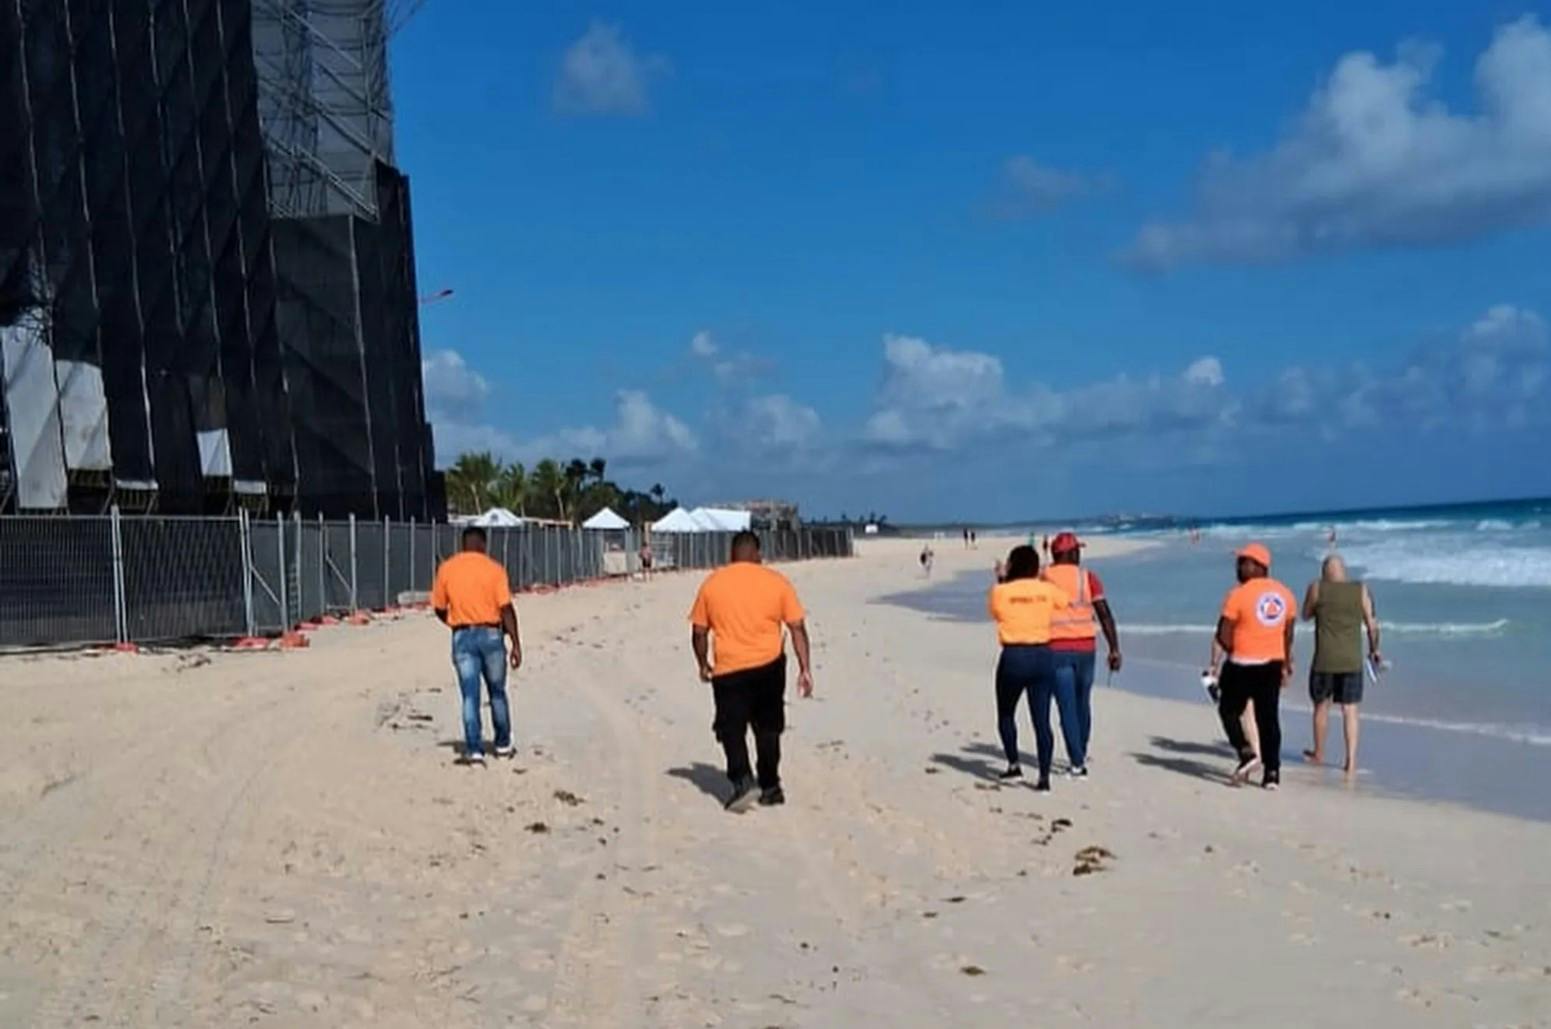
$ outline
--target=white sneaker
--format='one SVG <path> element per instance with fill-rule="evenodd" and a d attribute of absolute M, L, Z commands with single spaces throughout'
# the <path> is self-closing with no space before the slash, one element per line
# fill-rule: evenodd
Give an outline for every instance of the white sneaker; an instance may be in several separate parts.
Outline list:
<path fill-rule="evenodd" d="M 482 751 L 480 752 L 470 753 L 465 756 L 466 764 L 484 766 L 486 758 Z"/>
<path fill-rule="evenodd" d="M 497 758 L 509 758 L 515 756 L 515 745 L 508 745 L 506 746 L 498 746 L 493 749 L 493 756 Z"/>

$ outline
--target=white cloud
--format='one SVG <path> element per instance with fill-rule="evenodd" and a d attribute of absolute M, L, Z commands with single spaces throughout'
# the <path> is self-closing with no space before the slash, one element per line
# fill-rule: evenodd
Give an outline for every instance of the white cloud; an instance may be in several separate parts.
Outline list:
<path fill-rule="evenodd" d="M 954 451 L 973 441 L 1019 433 L 1031 445 L 1043 445 L 1057 439 L 1088 440 L 1132 433 L 1159 433 L 1198 428 L 1233 419 L 1238 407 L 1221 392 L 1224 379 L 1220 362 L 1210 357 L 1198 359 L 1179 375 L 1136 378 L 1126 374 L 1092 384 L 1059 390 L 1037 383 L 1010 391 L 1001 361 L 990 354 L 935 346 L 915 337 L 886 336 L 884 349 L 885 371 L 875 407 L 863 428 L 864 441 L 878 449 L 898 451 Z"/>
<path fill-rule="evenodd" d="M 1223 385 L 1225 380 L 1221 363 L 1216 357 L 1206 356 L 1197 360 L 1187 367 L 1184 373 L 1184 377 L 1186 381 L 1193 384 L 1214 387 Z"/>
<path fill-rule="evenodd" d="M 1380 371 L 1358 363 L 1345 368 L 1310 369 L 1296 366 L 1285 370 L 1255 407 L 1276 423 L 1313 424 L 1327 437 L 1348 429 L 1386 428 L 1404 433 L 1444 430 L 1489 431 L 1498 426 L 1518 427 L 1548 420 L 1548 405 L 1551 401 L 1551 329 L 1538 313 L 1511 305 L 1494 306 L 1450 340 L 1419 349 L 1402 362 Z"/>
<path fill-rule="evenodd" d="M 1455 112 L 1426 95 L 1438 51 L 1416 44 L 1403 45 L 1391 64 L 1366 51 L 1343 56 L 1296 123 L 1270 151 L 1242 159 L 1222 152 L 1209 159 L 1199 182 L 1193 214 L 1181 221 L 1155 221 L 1144 226 L 1123 257 L 1140 266 L 1161 269 L 1193 261 L 1269 262 L 1377 246 L 1445 244 L 1551 220 L 1551 35 L 1532 14 L 1500 27 L 1474 67 L 1478 114 Z"/>
<path fill-rule="evenodd" d="M 1014 155 L 1003 163 L 999 197 L 995 205 L 996 212 L 1002 217 L 1013 218 L 1029 217 L 1045 214 L 1064 203 L 1106 188 L 1109 184 L 1107 179 L 1054 168 L 1026 155 Z"/>
<path fill-rule="evenodd" d="M 480 406 L 491 392 L 488 381 L 468 367 L 463 357 L 456 350 L 432 350 L 422 361 L 425 404 L 428 410 L 435 412 L 457 412 Z"/>
<path fill-rule="evenodd" d="M 741 433 L 760 449 L 780 448 L 788 450 L 805 448 L 819 442 L 822 426 L 821 418 L 815 410 L 796 401 L 783 393 L 752 398 L 747 404 L 743 413 Z"/>
<path fill-rule="evenodd" d="M 583 35 L 566 49 L 553 95 L 554 108 L 561 113 L 579 115 L 643 115 L 649 110 L 649 82 L 669 69 L 668 61 L 659 55 L 640 55 L 634 50 L 617 25 L 594 20 Z"/>
<path fill-rule="evenodd" d="M 683 421 L 656 406 L 644 391 L 622 390 L 615 395 L 615 422 L 607 428 L 588 427 L 568 428 L 532 441 L 521 449 L 528 458 L 583 456 L 600 456 L 618 465 L 654 465 L 698 451 L 698 438 Z"/>
<path fill-rule="evenodd" d="M 692 337 L 689 346 L 690 355 L 710 370 L 721 385 L 731 385 L 743 380 L 757 379 L 769 374 L 773 369 L 773 363 L 748 351 L 728 352 L 708 330 L 700 330 Z"/>
<path fill-rule="evenodd" d="M 719 353 L 719 347 L 710 332 L 706 330 L 701 330 L 692 337 L 690 344 L 690 351 L 693 356 L 703 359 L 712 359 Z"/>

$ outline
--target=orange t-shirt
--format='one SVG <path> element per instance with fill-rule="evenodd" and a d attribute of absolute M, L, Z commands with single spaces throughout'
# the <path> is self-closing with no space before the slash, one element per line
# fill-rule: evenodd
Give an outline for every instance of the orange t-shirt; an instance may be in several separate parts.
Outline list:
<path fill-rule="evenodd" d="M 505 568 L 486 555 L 470 551 L 464 551 L 445 560 L 438 569 L 433 587 L 431 602 L 434 609 L 448 611 L 448 623 L 454 628 L 485 625 L 494 626 L 501 624 L 501 609 L 513 602 Z"/>
<path fill-rule="evenodd" d="M 719 676 L 768 664 L 780 657 L 784 649 L 783 625 L 799 622 L 804 618 L 804 611 L 790 582 L 780 573 L 753 562 L 735 562 L 712 573 L 701 586 L 688 618 L 694 626 L 711 630 L 713 644 L 713 674 Z"/>
<path fill-rule="evenodd" d="M 1233 623 L 1231 660 L 1241 663 L 1260 663 L 1286 660 L 1285 629 L 1289 621 L 1296 618 L 1297 608 L 1295 597 L 1287 587 L 1274 579 L 1263 577 L 1250 580 L 1231 589 L 1224 600 L 1221 616 Z"/>
<path fill-rule="evenodd" d="M 1050 643 L 1052 614 L 1056 610 L 1069 606 L 1071 597 L 1058 587 L 1040 579 L 1019 579 L 994 585 L 988 593 L 988 612 L 997 624 L 999 642 L 1004 645 L 1035 645 Z"/>

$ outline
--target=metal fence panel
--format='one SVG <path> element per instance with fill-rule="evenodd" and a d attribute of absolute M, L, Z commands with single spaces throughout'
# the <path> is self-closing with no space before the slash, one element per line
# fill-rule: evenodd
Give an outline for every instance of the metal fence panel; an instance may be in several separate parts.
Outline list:
<path fill-rule="evenodd" d="M 277 523 L 272 519 L 255 518 L 248 522 L 248 545 L 251 562 L 251 580 L 253 627 L 256 632 L 265 634 L 282 632 L 291 627 L 286 624 L 287 604 L 282 595 L 286 580 L 283 574 L 282 534 Z"/>
<path fill-rule="evenodd" d="M 389 606 L 399 605 L 401 595 L 413 591 L 411 543 L 412 539 L 411 526 L 406 523 L 389 524 L 387 529 L 388 551 L 388 590 Z"/>
<path fill-rule="evenodd" d="M 120 519 L 125 617 L 128 640 L 138 643 L 209 637 L 237 637 L 246 632 L 241 521 L 233 518 L 178 518 L 136 517 Z M 271 555 L 270 579 L 278 577 L 278 555 Z"/>
<path fill-rule="evenodd" d="M 367 521 L 357 521 L 355 526 L 356 534 L 355 554 L 357 585 L 357 607 L 364 609 L 380 610 L 389 606 L 386 577 L 385 552 L 387 537 L 382 523 Z"/>
<path fill-rule="evenodd" d="M 113 540 L 111 519 L 105 517 L 75 518 L 18 516 L 0 519 L 0 646 L 9 647 L 77 643 L 111 643 L 117 639 L 115 604 Z"/>
<path fill-rule="evenodd" d="M 0 647 L 239 636 L 247 632 L 277 633 L 324 613 L 393 606 L 401 593 L 429 591 L 439 562 L 458 549 L 458 527 L 354 521 L 329 522 L 282 518 L 43 517 L 0 516 Z M 565 527 L 531 525 L 490 532 L 490 552 L 506 569 L 514 589 L 566 585 L 603 576 L 605 536 Z M 657 569 L 707 569 L 727 561 L 732 533 L 657 534 L 650 539 Z M 763 551 L 772 561 L 851 556 L 855 545 L 850 529 L 825 528 L 761 532 Z M 635 556 L 640 537 L 627 532 L 628 555 Z"/>
<path fill-rule="evenodd" d="M 294 618 L 298 621 L 315 621 L 327 612 L 327 575 L 325 537 L 325 527 L 321 521 L 299 519 L 291 523 L 296 536 L 296 558 L 299 599 L 298 610 Z"/>
<path fill-rule="evenodd" d="M 352 612 L 357 606 L 354 590 L 353 537 L 352 524 L 348 522 L 328 522 L 323 525 L 325 566 L 324 585 L 324 604 L 327 612 Z"/>

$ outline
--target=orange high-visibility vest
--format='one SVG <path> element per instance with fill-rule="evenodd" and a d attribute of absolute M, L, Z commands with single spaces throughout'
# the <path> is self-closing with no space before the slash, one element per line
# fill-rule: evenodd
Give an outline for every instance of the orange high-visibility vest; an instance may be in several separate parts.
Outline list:
<path fill-rule="evenodd" d="M 1071 600 L 1067 608 L 1055 610 L 1052 614 L 1051 627 L 1051 641 L 1097 638 L 1097 628 L 1089 575 L 1079 564 L 1051 564 L 1045 569 L 1042 577 L 1066 593 Z"/>

